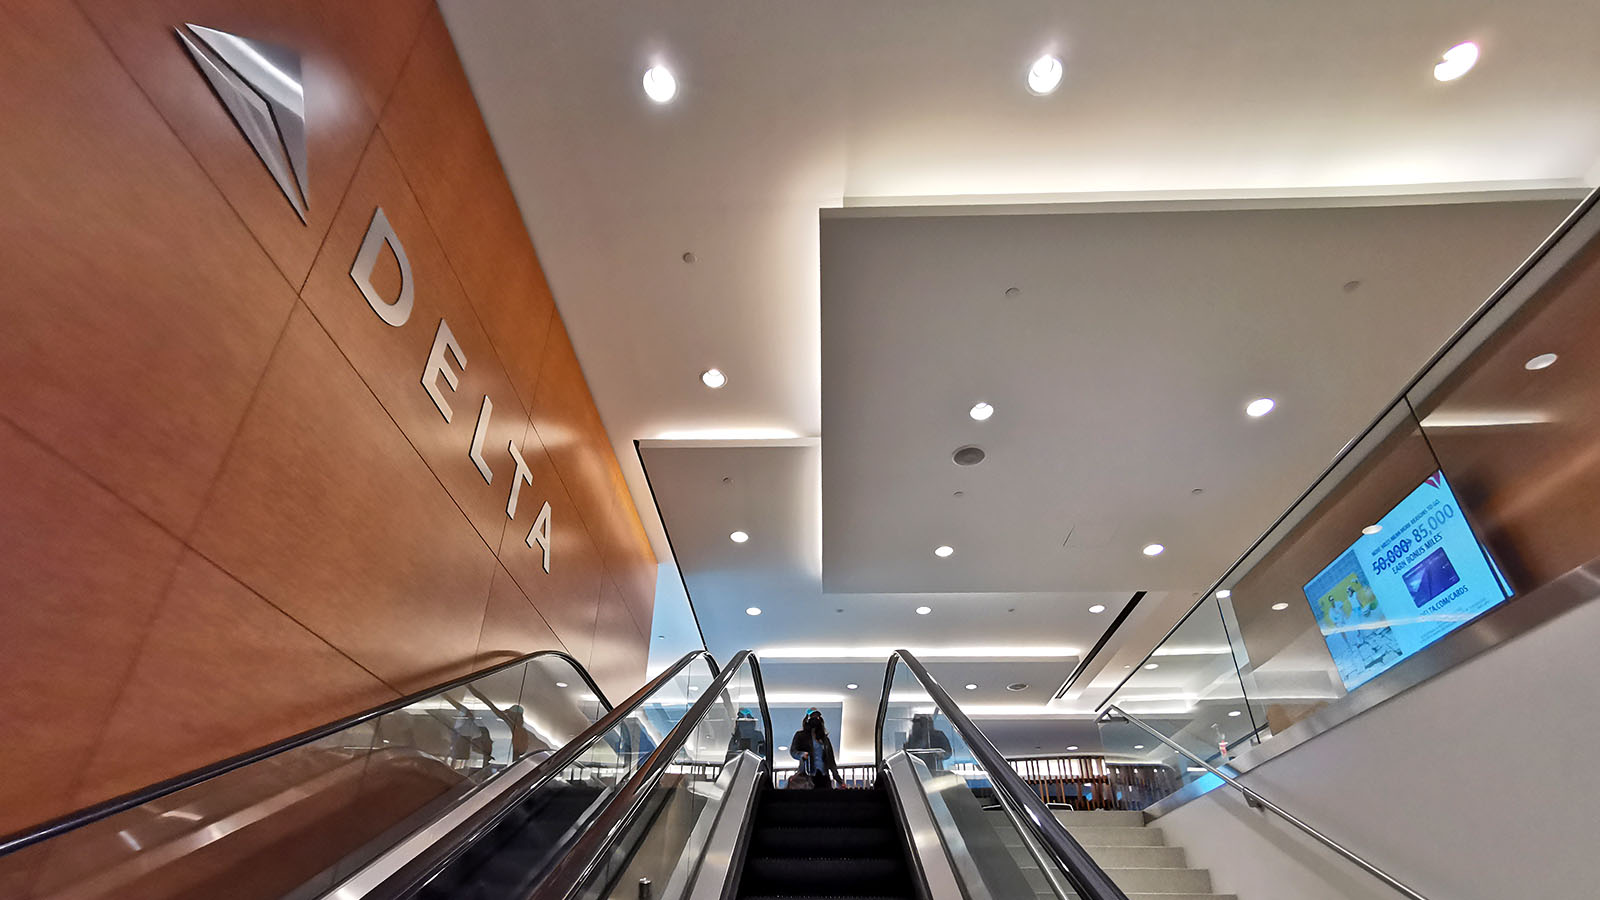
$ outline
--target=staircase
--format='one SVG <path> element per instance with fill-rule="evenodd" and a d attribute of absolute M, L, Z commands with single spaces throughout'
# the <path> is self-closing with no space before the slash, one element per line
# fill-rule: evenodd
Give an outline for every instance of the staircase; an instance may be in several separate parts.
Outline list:
<path fill-rule="evenodd" d="M 888 794 L 881 788 L 866 790 L 824 790 L 796 791 L 764 789 L 759 800 L 739 887 L 739 900 L 911 900 L 916 896 Z"/>
<path fill-rule="evenodd" d="M 1187 867 L 1184 848 L 1168 846 L 1161 828 L 1146 825 L 1142 812 L 1056 810 L 1055 815 L 1131 900 L 1235 900 L 1234 895 L 1213 894 L 1209 871 Z M 1036 865 L 1012 828 L 999 828 L 1013 856 L 1025 870 L 1036 870 Z M 1044 883 L 1030 873 L 1029 881 L 1040 888 Z M 1054 897 L 1049 891 L 1039 890 L 1038 897 Z M 989 816 L 1004 817 L 1004 812 L 990 811 Z"/>

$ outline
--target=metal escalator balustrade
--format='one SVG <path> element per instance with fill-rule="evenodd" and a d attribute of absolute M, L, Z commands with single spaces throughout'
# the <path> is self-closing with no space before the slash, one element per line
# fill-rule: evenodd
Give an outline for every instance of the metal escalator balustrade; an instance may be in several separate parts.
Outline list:
<path fill-rule="evenodd" d="M 922 816 L 936 834 L 926 835 L 910 822 L 923 875 L 937 900 L 942 878 L 956 882 L 943 893 L 971 900 L 1014 900 L 1025 897 L 1094 900 L 1127 900 L 1127 896 L 1078 842 L 916 657 L 907 650 L 896 650 L 887 663 L 875 734 L 877 759 L 906 811 Z M 979 790 L 992 794 L 1005 816 L 990 815 Z M 947 770 L 947 760 L 962 759 L 962 773 Z M 942 845 L 948 872 L 934 849 Z"/>
<path fill-rule="evenodd" d="M 562 857 L 524 897 L 528 900 L 588 900 L 601 897 L 656 898 L 690 896 L 709 853 L 713 834 L 725 814 L 749 807 L 749 792 L 761 776 L 772 771 L 772 730 L 758 661 L 751 651 L 740 651 L 732 659 L 629 777 L 616 790 Z M 750 724 L 754 716 L 740 715 L 753 706 L 759 709 L 759 730 Z"/>
<path fill-rule="evenodd" d="M 446 809 L 346 878 L 326 896 L 335 900 L 466 897 L 481 900 L 523 897 L 590 826 L 592 820 L 659 747 L 659 740 L 690 712 L 698 694 L 716 682 L 719 672 L 710 654 L 703 650 L 687 653 L 628 698 L 549 755 L 510 771 Z"/>
<path fill-rule="evenodd" d="M 559 650 L 527 654 L 127 794 L 0 839 L 0 892 L 17 898 L 226 896 L 240 900 L 313 896 L 502 773 L 535 766 L 612 709 L 608 700 L 581 665 Z"/>

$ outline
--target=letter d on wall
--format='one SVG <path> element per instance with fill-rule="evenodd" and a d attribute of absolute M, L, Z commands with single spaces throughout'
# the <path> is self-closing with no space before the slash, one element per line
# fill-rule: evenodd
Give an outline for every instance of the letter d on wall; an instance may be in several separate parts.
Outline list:
<path fill-rule="evenodd" d="M 402 245 L 380 206 L 375 212 L 349 274 L 373 310 L 388 324 L 395 327 L 403 326 L 410 317 L 414 303 L 414 282 L 410 266 Z M 371 277 L 383 243 L 388 244 L 398 263 L 401 279 L 401 286 L 398 298 L 392 302 L 386 301 L 371 284 Z"/>

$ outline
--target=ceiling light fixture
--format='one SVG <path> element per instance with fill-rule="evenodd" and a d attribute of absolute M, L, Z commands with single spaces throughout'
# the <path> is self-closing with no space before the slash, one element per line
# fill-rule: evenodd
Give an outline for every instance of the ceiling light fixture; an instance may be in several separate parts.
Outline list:
<path fill-rule="evenodd" d="M 739 544 L 743 544 L 749 540 L 749 535 L 745 532 L 741 530 L 737 530 L 730 533 L 729 537 L 732 542 Z"/>
<path fill-rule="evenodd" d="M 1142 553 L 1147 556 L 1152 557 L 1159 555 L 1165 550 L 1164 545 L 1157 543 L 1152 543 L 1147 545 L 1142 549 Z"/>
<path fill-rule="evenodd" d="M 1036 95 L 1042 96 L 1050 94 L 1059 86 L 1063 73 L 1063 68 L 1060 58 L 1047 54 L 1038 58 L 1029 69 L 1027 79 L 1029 89 Z"/>
<path fill-rule="evenodd" d="M 984 461 L 986 455 L 982 448 L 972 445 L 968 445 L 959 448 L 953 453 L 952 458 L 955 463 L 960 466 L 974 466 Z"/>
<path fill-rule="evenodd" d="M 931 613 L 932 611 L 931 607 L 925 606 L 920 606 L 915 609 L 915 614 L 924 616 Z"/>
<path fill-rule="evenodd" d="M 1137 750 L 1141 750 L 1145 749 L 1145 745 L 1141 744 L 1134 744 L 1133 749 Z"/>
<path fill-rule="evenodd" d="M 847 683 L 845 687 L 849 690 L 855 690 L 860 686 L 856 683 Z"/>
<path fill-rule="evenodd" d="M 1286 602 L 1280 602 L 1272 604 L 1271 609 L 1274 611 L 1281 611 L 1286 610 L 1290 605 Z"/>
<path fill-rule="evenodd" d="M 1559 357 L 1554 353 L 1544 353 L 1533 357 L 1524 363 L 1524 368 L 1530 371 L 1537 371 L 1547 368 L 1555 363 Z"/>
<path fill-rule="evenodd" d="M 1441 61 L 1435 65 L 1433 72 L 1435 79 L 1441 82 L 1448 82 L 1460 78 L 1474 67 L 1479 57 L 1479 48 L 1474 42 L 1468 41 L 1453 46 L 1442 55 Z"/>
<path fill-rule="evenodd" d="M 1080 748 L 1076 745 L 1070 745 L 1065 748 L 1069 751 L 1076 751 Z"/>
<path fill-rule="evenodd" d="M 1258 418 L 1265 416 L 1273 410 L 1276 402 L 1272 399 L 1263 397 L 1251 401 L 1246 407 L 1246 412 L 1249 417 Z"/>
<path fill-rule="evenodd" d="M 718 389 L 724 386 L 727 381 L 725 374 L 720 370 L 716 368 L 711 368 L 702 373 L 701 380 L 706 387 L 714 389 Z"/>
<path fill-rule="evenodd" d="M 675 78 L 669 69 L 661 65 L 651 67 L 644 72 L 642 81 L 643 87 L 648 97 L 657 103 L 667 103 L 673 99 L 677 90 L 677 84 Z"/>
<path fill-rule="evenodd" d="M 1378 534 L 1383 530 L 1383 526 L 1380 524 L 1372 524 L 1361 529 L 1361 534 L 1370 536 Z"/>
<path fill-rule="evenodd" d="M 745 613 L 749 616 L 761 616 L 762 610 L 758 607 L 753 606 L 746 608 Z"/>
<path fill-rule="evenodd" d="M 934 550 L 934 556 L 941 558 L 946 558 L 951 556 L 954 552 L 953 547 L 946 545 L 941 545 Z"/>
<path fill-rule="evenodd" d="M 974 683 L 969 683 L 964 685 L 964 688 L 969 691 L 977 689 L 978 685 Z"/>
<path fill-rule="evenodd" d="M 1152 662 L 1144 665 L 1143 668 L 1146 670 L 1153 670 L 1159 668 L 1159 664 Z"/>
<path fill-rule="evenodd" d="M 1096 604 L 1089 607 L 1088 610 L 1091 614 L 1101 614 L 1106 610 L 1106 606 L 1102 604 Z"/>
<path fill-rule="evenodd" d="M 1217 590 L 1215 596 L 1219 599 L 1226 599 L 1231 597 L 1231 590 L 1227 589 Z"/>
<path fill-rule="evenodd" d="M 1238 710 L 1229 711 L 1227 715 L 1230 717 L 1239 717 L 1242 713 Z"/>
<path fill-rule="evenodd" d="M 1006 685 L 1006 690 L 1012 692 L 1021 692 L 1026 690 L 1031 686 L 1027 683 L 1023 682 L 1017 682 Z"/>
<path fill-rule="evenodd" d="M 557 681 L 555 683 L 555 687 L 564 689 L 568 687 L 568 683 Z"/>
<path fill-rule="evenodd" d="M 989 402 L 979 401 L 970 408 L 969 415 L 974 421 L 986 421 L 994 414 L 994 408 Z"/>

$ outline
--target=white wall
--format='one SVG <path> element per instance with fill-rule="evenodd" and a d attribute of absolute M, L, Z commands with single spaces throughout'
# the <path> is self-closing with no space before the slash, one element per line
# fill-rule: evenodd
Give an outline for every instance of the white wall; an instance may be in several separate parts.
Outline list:
<path fill-rule="evenodd" d="M 1600 662 L 1600 602 L 1589 602 L 1464 663 L 1263 764 L 1243 777 L 1243 782 L 1434 900 L 1504 900 L 1508 897 L 1593 898 L 1600 892 Z M 1188 848 L 1192 865 L 1210 868 L 1218 893 L 1236 893 L 1241 900 L 1389 900 L 1401 896 L 1270 814 L 1248 809 L 1235 791 L 1223 787 L 1155 821 L 1175 844 Z"/>

